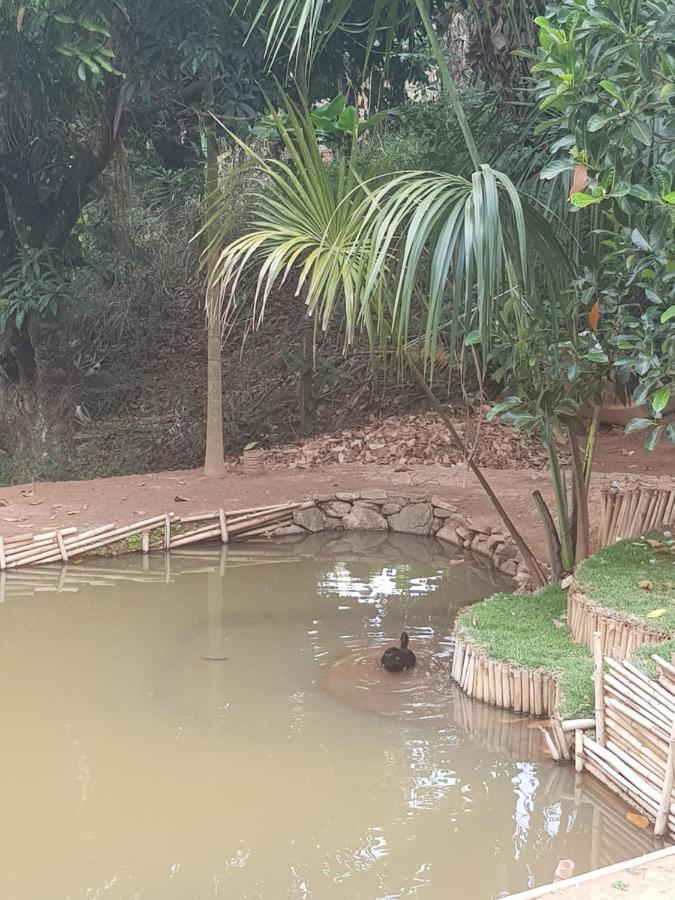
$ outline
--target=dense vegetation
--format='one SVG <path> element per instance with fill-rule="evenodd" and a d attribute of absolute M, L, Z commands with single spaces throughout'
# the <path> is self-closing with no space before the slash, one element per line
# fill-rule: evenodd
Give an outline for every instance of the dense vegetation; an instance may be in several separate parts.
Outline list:
<path fill-rule="evenodd" d="M 0 479 L 69 476 L 198 463 L 203 453 L 205 362 L 209 359 L 209 429 L 233 450 L 258 437 L 305 432 L 321 426 L 319 397 L 337 389 L 347 404 L 366 351 L 375 373 L 415 374 L 443 391 L 471 389 L 501 399 L 492 412 L 540 439 L 547 451 L 556 501 L 555 515 L 542 508 L 554 578 L 589 553 L 587 496 L 599 406 L 608 384 L 646 408 L 628 428 L 644 430 L 649 448 L 675 435 L 671 403 L 675 374 L 675 264 L 673 248 L 673 7 L 664 0 L 609 0 L 601 9 L 582 0 L 465 7 L 436 0 L 341 0 L 327 5 L 317 0 L 119 2 L 42 0 L 33 4 L 3 0 L 0 14 Z M 571 490 L 566 486 L 560 458 L 562 445 L 571 456 Z M 299 400 L 273 400 L 278 385 L 297 388 Z M 230 337 L 221 362 L 219 331 L 221 314 Z M 203 335 L 203 303 L 208 279 L 209 339 Z M 262 328 L 241 355 L 239 345 L 252 326 Z"/>

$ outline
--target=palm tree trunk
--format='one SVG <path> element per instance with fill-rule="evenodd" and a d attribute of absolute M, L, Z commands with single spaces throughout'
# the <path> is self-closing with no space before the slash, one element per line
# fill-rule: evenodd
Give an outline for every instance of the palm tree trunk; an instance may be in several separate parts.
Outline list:
<path fill-rule="evenodd" d="M 218 169 L 217 146 L 213 124 L 207 124 L 205 128 L 207 153 L 206 160 L 206 217 L 209 224 L 206 234 L 206 241 L 209 248 L 207 255 L 207 265 L 208 283 L 206 302 L 208 311 L 207 320 L 207 376 L 206 431 L 204 473 L 211 477 L 221 475 L 224 471 L 224 455 L 222 401 L 222 350 L 220 296 L 217 287 L 212 284 L 211 276 L 216 257 L 216 252 L 212 245 L 217 227 L 211 214 L 216 196 L 218 183 Z M 207 111 L 213 102 L 213 85 L 210 80 L 205 86 L 203 93 L 204 106 Z"/>

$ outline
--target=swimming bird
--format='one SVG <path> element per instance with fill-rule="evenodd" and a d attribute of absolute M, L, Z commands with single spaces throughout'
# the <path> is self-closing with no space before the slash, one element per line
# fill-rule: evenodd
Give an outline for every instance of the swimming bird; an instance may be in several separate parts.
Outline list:
<path fill-rule="evenodd" d="M 388 648 L 384 653 L 381 659 L 381 663 L 386 670 L 390 672 L 400 672 L 406 669 L 412 668 L 416 663 L 416 657 L 414 653 L 408 649 L 409 637 L 405 631 L 401 634 L 400 648 L 394 647 Z"/>

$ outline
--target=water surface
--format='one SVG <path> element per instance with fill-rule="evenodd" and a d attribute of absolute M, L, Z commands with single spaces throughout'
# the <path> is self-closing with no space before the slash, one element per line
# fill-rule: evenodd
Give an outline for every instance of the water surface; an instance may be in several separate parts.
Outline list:
<path fill-rule="evenodd" d="M 208 898 L 363 900 L 415 897 L 424 900 L 483 900 L 550 880 L 560 858 L 573 858 L 578 873 L 653 849 L 653 841 L 625 820 L 626 807 L 591 779 L 552 763 L 542 752 L 539 733 L 528 721 L 468 700 L 450 683 L 451 629 L 456 610 L 494 591 L 494 573 L 434 540 L 382 535 L 317 536 L 295 543 L 248 545 L 141 559 L 137 556 L 10 573 L 0 583 L 0 720 L 4 726 L 0 750 L 0 897 L 10 900 L 201 900 Z M 381 672 L 378 656 L 406 627 L 420 664 L 402 677 Z"/>

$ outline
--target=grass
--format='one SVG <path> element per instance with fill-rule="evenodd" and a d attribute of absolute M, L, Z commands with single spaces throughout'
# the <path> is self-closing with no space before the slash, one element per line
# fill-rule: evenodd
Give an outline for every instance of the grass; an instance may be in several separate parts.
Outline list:
<path fill-rule="evenodd" d="M 668 635 L 675 633 L 675 544 L 671 538 L 666 539 L 663 535 L 654 534 L 643 538 L 627 540 L 608 546 L 580 564 L 576 574 L 576 582 L 592 601 L 605 608 L 619 613 L 628 614 L 642 620 L 652 628 Z M 644 588 L 645 583 L 652 586 L 648 589 Z M 643 589 L 638 585 L 643 582 Z"/>
<path fill-rule="evenodd" d="M 589 649 L 572 641 L 569 628 L 563 623 L 566 610 L 566 593 L 558 586 L 549 586 L 533 594 L 497 594 L 464 610 L 458 617 L 458 623 L 470 639 L 485 650 L 494 659 L 516 663 L 528 669 L 541 669 L 559 674 L 562 692 L 561 713 L 567 718 L 591 713 L 593 706 L 593 663 Z"/>
<path fill-rule="evenodd" d="M 645 644 L 635 650 L 632 656 L 631 661 L 647 675 L 651 678 L 658 679 L 658 672 L 656 664 L 651 658 L 652 654 L 656 654 L 670 663 L 672 653 L 675 653 L 675 638 L 659 643 Z"/>

